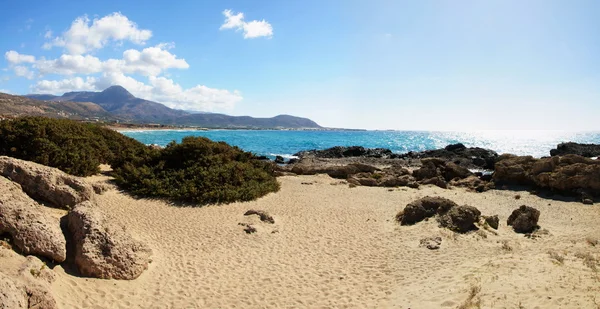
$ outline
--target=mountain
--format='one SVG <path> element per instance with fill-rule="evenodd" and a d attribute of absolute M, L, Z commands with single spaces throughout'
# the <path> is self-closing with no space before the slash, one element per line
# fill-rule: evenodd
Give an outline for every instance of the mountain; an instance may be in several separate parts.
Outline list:
<path fill-rule="evenodd" d="M 22 116 L 24 115 L 43 116 L 57 118 L 84 119 L 87 118 L 97 118 L 105 120 L 119 120 L 119 118 L 114 116 L 105 110 L 100 106 L 96 104 L 88 102 L 83 103 L 64 101 L 53 101 L 33 99 L 28 97 L 0 93 L 0 115 Z M 42 98 L 49 98 L 46 95 Z"/>
<path fill-rule="evenodd" d="M 111 86 L 103 91 L 95 92 L 84 91 L 80 92 L 68 92 L 60 96 L 44 94 L 32 94 L 24 96 L 31 101 L 42 100 L 37 103 L 30 103 L 36 106 L 52 106 L 56 109 L 75 110 L 79 113 L 87 115 L 83 117 L 101 117 L 117 119 L 122 121 L 145 124 L 150 123 L 204 127 L 209 128 L 255 128 L 259 129 L 278 128 L 322 128 L 318 124 L 309 119 L 287 115 L 280 115 L 270 118 L 255 118 L 248 116 L 232 116 L 221 114 L 194 112 L 172 109 L 160 103 L 137 98 L 120 86 Z M 9 110 L 0 105 L 0 114 L 7 112 Z"/>
<path fill-rule="evenodd" d="M 53 101 L 90 102 L 97 104 L 114 116 L 129 121 L 145 123 L 165 123 L 175 118 L 188 114 L 185 112 L 169 108 L 162 104 L 138 98 L 134 96 L 121 86 L 112 86 L 101 92 L 70 92 L 66 93 L 61 96 L 55 96 L 51 98 L 47 95 L 27 95 L 27 97 L 34 98 L 44 98 Z"/>

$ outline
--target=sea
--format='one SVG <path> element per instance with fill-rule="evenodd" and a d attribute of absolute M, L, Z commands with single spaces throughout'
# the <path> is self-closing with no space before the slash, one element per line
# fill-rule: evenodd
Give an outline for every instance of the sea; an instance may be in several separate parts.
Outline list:
<path fill-rule="evenodd" d="M 396 153 L 405 153 L 411 151 L 419 151 L 442 148 L 449 144 L 462 143 L 468 147 L 479 147 L 491 149 L 499 153 L 509 153 L 519 155 L 530 155 L 536 157 L 548 156 L 551 149 L 556 147 L 561 142 L 571 142 L 600 144 L 600 132 L 538 131 L 531 130 L 523 131 L 508 130 L 494 131 L 447 132 L 425 131 L 315 131 L 261 130 L 211 130 L 207 131 L 193 130 L 122 130 L 121 133 L 148 145 L 153 144 L 165 146 L 172 141 L 180 142 L 185 136 L 203 136 L 215 141 L 222 141 L 258 155 L 262 155 L 272 158 L 279 155 L 285 158 L 293 158 L 295 153 L 305 150 L 318 149 L 324 149 L 336 146 L 361 146 L 369 148 L 387 148 Z"/>

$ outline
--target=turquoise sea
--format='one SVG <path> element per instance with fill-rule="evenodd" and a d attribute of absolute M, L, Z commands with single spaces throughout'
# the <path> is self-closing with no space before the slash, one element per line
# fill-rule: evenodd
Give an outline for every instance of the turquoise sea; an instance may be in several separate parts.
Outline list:
<path fill-rule="evenodd" d="M 351 146 L 356 145 L 371 148 L 381 147 L 390 149 L 396 153 L 404 153 L 410 151 L 418 151 L 441 148 L 449 144 L 461 142 L 468 147 L 480 147 L 492 149 L 500 153 L 510 153 L 520 155 L 531 155 L 537 157 L 548 156 L 550 149 L 555 148 L 557 144 L 569 141 L 600 144 L 600 132 L 535 131 L 483 131 L 461 132 L 405 131 L 287 131 L 265 130 L 214 130 L 208 131 L 186 130 L 147 130 L 143 131 L 121 131 L 121 133 L 136 139 L 145 144 L 156 144 L 164 146 L 173 140 L 179 142 L 184 136 L 203 136 L 216 141 L 223 141 L 259 155 L 264 155 L 272 158 L 277 155 L 287 158 L 300 151 L 314 149 L 323 149 L 335 146 Z"/>

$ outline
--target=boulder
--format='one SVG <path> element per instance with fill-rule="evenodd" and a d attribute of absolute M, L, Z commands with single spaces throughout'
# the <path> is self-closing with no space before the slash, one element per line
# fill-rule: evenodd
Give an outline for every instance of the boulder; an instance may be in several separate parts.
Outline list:
<path fill-rule="evenodd" d="M 125 228 L 109 218 L 93 202 L 87 201 L 76 205 L 67 217 L 68 226 L 74 246 L 74 257 L 76 266 L 82 275 L 98 278 L 109 279 L 123 279 L 130 280 L 139 277 L 143 271 L 147 269 L 151 252 L 148 246 L 132 238 Z"/>
<path fill-rule="evenodd" d="M 29 308 L 35 308 L 54 309 L 58 308 L 57 304 L 51 291 L 51 285 L 55 280 L 56 274 L 37 258 L 32 256 L 28 256 L 26 262 L 21 266 L 20 273 L 21 278 L 24 284 L 23 287 L 28 297 Z"/>
<path fill-rule="evenodd" d="M 400 222 L 401 225 L 411 225 L 433 216 L 437 213 L 445 213 L 451 208 L 457 205 L 456 203 L 448 199 L 440 197 L 433 197 L 427 196 L 407 204 L 403 211 L 396 216 L 396 220 Z"/>
<path fill-rule="evenodd" d="M 24 254 L 31 254 L 48 258 L 57 262 L 63 262 L 66 258 L 66 241 L 60 227 L 60 220 L 52 217 L 47 208 L 40 205 L 24 193 L 19 185 L 1 176 L 0 177 L 0 234 L 5 233 L 10 234 L 16 247 Z"/>
<path fill-rule="evenodd" d="M 360 173 L 371 173 L 376 171 L 380 171 L 380 169 L 369 165 L 356 163 L 340 166 L 321 166 L 307 165 L 297 164 L 292 167 L 291 172 L 300 175 L 328 174 L 331 178 L 345 179 L 355 174 Z"/>
<path fill-rule="evenodd" d="M 484 218 L 486 223 L 492 228 L 497 230 L 499 227 L 499 220 L 498 215 L 493 215 L 495 216 L 485 216 Z"/>
<path fill-rule="evenodd" d="M 487 169 L 488 170 L 493 170 L 498 154 L 492 150 L 475 147 L 466 147 L 462 144 L 459 143 L 446 146 L 445 148 L 432 150 L 428 150 L 420 152 L 409 152 L 405 154 L 397 155 L 398 158 L 408 159 L 439 158 L 453 162 L 459 162 L 461 166 Z"/>
<path fill-rule="evenodd" d="M 495 168 L 493 176 L 493 180 L 497 183 L 503 183 L 523 185 L 529 185 L 533 184 L 533 180 L 530 177 L 530 171 L 534 164 L 538 160 L 530 156 L 523 156 L 521 157 L 509 155 L 502 155 L 495 164 Z"/>
<path fill-rule="evenodd" d="M 448 188 L 448 185 L 444 178 L 440 176 L 436 176 L 438 177 L 434 177 L 420 181 L 421 184 L 426 185 L 430 185 L 428 184 L 435 185 L 441 188 L 446 189 Z"/>
<path fill-rule="evenodd" d="M 49 203 L 58 208 L 69 209 L 76 204 L 91 199 L 94 193 L 93 187 L 81 178 L 69 175 L 55 168 L 49 167 L 32 162 L 22 160 L 4 156 L 0 156 L 0 176 L 3 176 L 21 185 L 22 189 L 31 197 Z"/>
<path fill-rule="evenodd" d="M 333 158 L 356 157 L 390 158 L 394 158 L 395 156 L 391 150 L 383 148 L 374 148 L 370 149 L 359 146 L 351 146 L 349 147 L 339 146 L 334 147 L 322 150 L 311 150 L 299 152 L 293 155 L 302 158 L 306 157 L 325 158 Z"/>
<path fill-rule="evenodd" d="M 596 144 L 583 144 L 571 142 L 567 143 L 562 143 L 558 145 L 556 149 L 552 149 L 550 152 L 550 156 L 562 156 L 570 154 L 577 155 L 584 157 L 600 157 L 600 145 Z"/>
<path fill-rule="evenodd" d="M 493 182 L 484 181 L 479 177 L 473 175 L 463 179 L 458 179 L 452 180 L 449 184 L 453 186 L 459 187 L 463 187 L 473 191 L 480 192 L 484 192 L 489 190 L 495 188 L 495 186 Z"/>
<path fill-rule="evenodd" d="M 507 225 L 512 226 L 515 232 L 520 233 L 529 233 L 533 231 L 538 228 L 538 222 L 540 214 L 540 211 L 532 207 L 523 205 L 518 208 L 514 210 L 507 220 Z"/>
<path fill-rule="evenodd" d="M 452 162 L 446 162 L 445 166 L 444 167 L 443 175 L 446 181 L 449 181 L 456 178 L 462 179 L 473 175 L 473 173 L 466 168 L 458 165 Z"/>
<path fill-rule="evenodd" d="M 95 193 L 99 195 L 103 194 L 108 191 L 114 188 L 114 186 L 106 182 L 94 182 L 96 183 L 92 183 L 91 185 Z"/>
<path fill-rule="evenodd" d="M 438 219 L 440 226 L 444 227 L 459 233 L 465 233 L 472 230 L 476 230 L 477 228 L 474 224 L 479 221 L 479 218 L 481 214 L 477 208 L 471 206 L 465 205 L 460 206 L 455 206 L 451 208 L 445 213 L 440 215 Z"/>
<path fill-rule="evenodd" d="M 284 164 L 285 162 L 283 157 L 281 156 L 276 156 L 274 162 L 278 164 Z"/>
<path fill-rule="evenodd" d="M 28 308 L 28 304 L 27 295 L 25 291 L 21 288 L 19 284 L 14 282 L 12 279 L 5 275 L 0 272 L 0 309 L 24 309 Z"/>

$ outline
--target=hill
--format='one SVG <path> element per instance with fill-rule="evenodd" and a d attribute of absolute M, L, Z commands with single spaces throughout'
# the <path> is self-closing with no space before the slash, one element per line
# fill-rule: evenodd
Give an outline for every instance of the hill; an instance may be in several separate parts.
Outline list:
<path fill-rule="evenodd" d="M 256 128 L 260 129 L 273 128 L 322 128 L 318 124 L 309 119 L 287 115 L 281 115 L 270 118 L 256 118 L 248 116 L 231 116 L 222 114 L 204 113 L 200 112 L 190 113 L 186 111 L 172 109 L 160 103 L 138 98 L 134 96 L 121 86 L 112 86 L 101 92 L 69 92 L 59 96 L 44 94 L 32 94 L 24 96 L 30 99 L 44 100 L 44 104 L 49 105 L 60 103 L 64 105 L 69 105 L 65 102 L 74 102 L 71 108 L 80 107 L 84 104 L 92 104 L 101 108 L 102 115 L 109 115 L 114 118 L 136 123 L 150 123 L 204 127 L 209 128 Z M 0 114 L 5 112 L 0 105 Z M 43 104 L 37 102 L 38 106 Z"/>
<path fill-rule="evenodd" d="M 62 118 L 77 119 L 81 120 L 87 118 L 98 118 L 104 120 L 118 120 L 119 118 L 106 111 L 100 106 L 96 104 L 88 102 L 51 101 L 46 101 L 38 100 L 26 97 L 0 93 L 0 114 L 14 116 L 42 116 L 54 118 Z"/>

